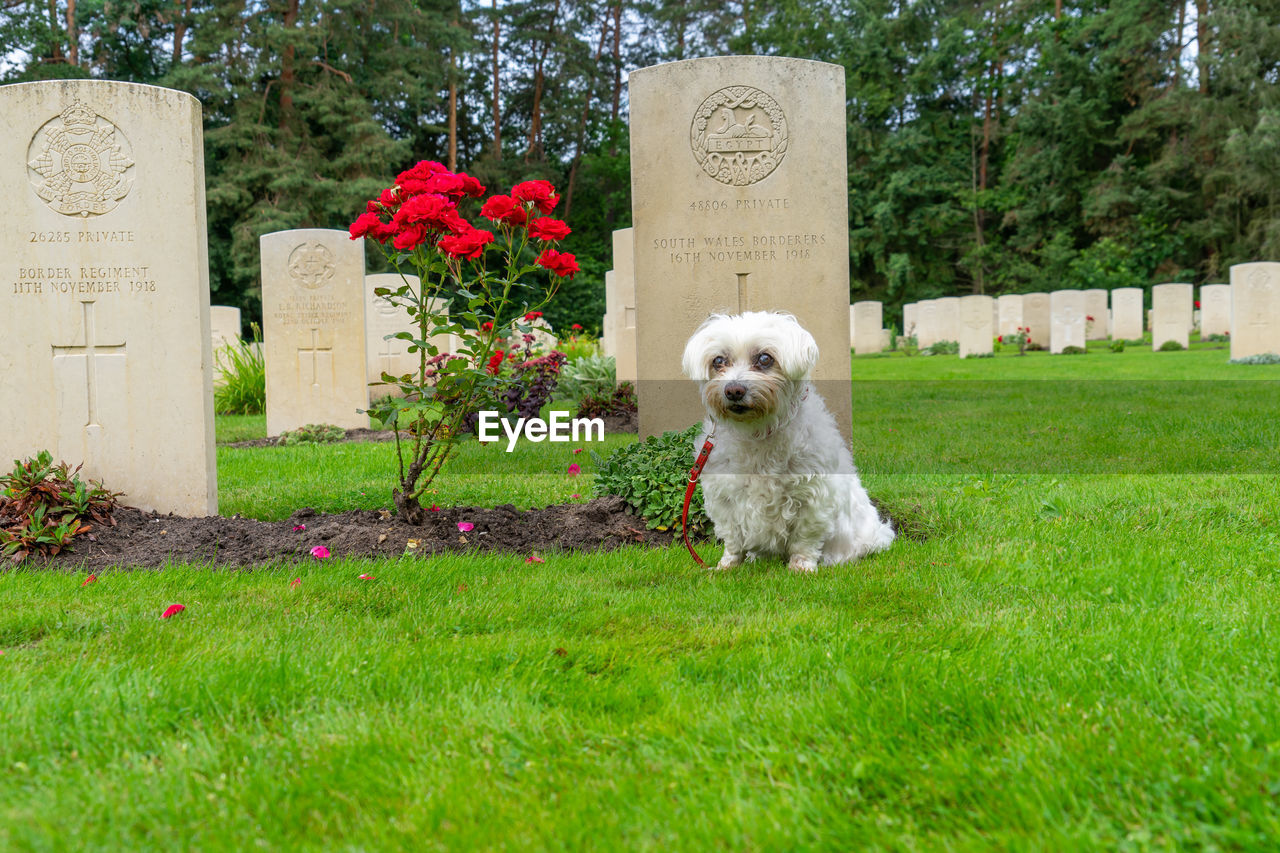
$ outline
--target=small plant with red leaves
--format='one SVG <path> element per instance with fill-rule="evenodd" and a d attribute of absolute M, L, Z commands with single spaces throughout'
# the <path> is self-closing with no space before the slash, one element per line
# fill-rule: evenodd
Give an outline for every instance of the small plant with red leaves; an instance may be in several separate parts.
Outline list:
<path fill-rule="evenodd" d="M 504 392 L 502 331 L 514 325 L 518 333 L 530 334 L 530 319 L 553 297 L 560 279 L 578 273 L 575 256 L 555 248 L 571 231 L 565 223 L 550 216 L 560 197 L 548 181 L 533 180 L 515 184 L 509 194 L 489 196 L 477 213 L 489 222 L 483 229 L 471 223 L 462 211 L 487 190 L 472 176 L 452 172 L 437 162 L 423 161 L 396 177 L 395 184 L 382 192 L 350 226 L 351 239 L 367 238 L 378 244 L 404 283 L 398 288 L 376 288 L 375 293 L 408 312 L 407 330 L 393 336 L 408 342 L 408 352 L 418 355 L 418 370 L 398 377 L 383 372 L 378 383 L 397 386 L 402 396 L 382 398 L 369 413 L 395 431 L 400 476 L 392 498 L 401 518 L 416 524 L 423 521 L 422 497 L 460 442 L 467 417 L 487 401 L 500 399 Z M 442 354 L 430 340 L 438 335 L 452 335 L 460 342 L 454 353 Z"/>
<path fill-rule="evenodd" d="M 116 522 L 112 514 L 120 494 L 107 491 L 100 482 L 90 481 L 87 485 L 78 478 L 81 465 L 72 470 L 65 461 L 54 465 L 49 451 L 42 451 L 34 458 L 16 462 L 13 471 L 0 477 L 0 553 L 16 563 L 34 554 L 53 556 L 69 546 L 74 536 L 91 532 L 93 524 L 113 526 Z"/>

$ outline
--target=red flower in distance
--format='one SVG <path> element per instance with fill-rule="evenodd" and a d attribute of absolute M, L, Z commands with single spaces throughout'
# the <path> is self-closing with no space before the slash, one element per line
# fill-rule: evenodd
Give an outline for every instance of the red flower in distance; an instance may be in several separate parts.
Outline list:
<path fill-rule="evenodd" d="M 571 326 L 571 330 L 576 331 L 582 331 L 584 327 L 580 324 L 575 323 Z"/>
<path fill-rule="evenodd" d="M 544 180 L 532 180 L 516 184 L 512 189 L 511 196 L 519 202 L 532 203 L 544 214 L 549 214 L 555 207 L 559 200 L 551 183 Z"/>
<path fill-rule="evenodd" d="M 498 373 L 505 355 L 504 351 L 500 350 L 495 350 L 490 357 L 486 368 L 491 375 L 495 375 Z"/>
<path fill-rule="evenodd" d="M 486 322 L 482 324 L 481 329 L 483 331 L 491 331 L 494 327 L 493 322 Z"/>
<path fill-rule="evenodd" d="M 483 253 L 485 246 L 493 242 L 494 236 L 491 232 L 477 229 L 472 229 L 461 234 L 447 236 L 441 238 L 438 244 L 441 251 L 453 257 L 475 259 L 480 257 Z"/>
<path fill-rule="evenodd" d="M 570 234 L 571 230 L 564 222 L 548 217 L 540 217 L 529 224 L 529 233 L 531 237 L 545 241 L 557 241 L 562 240 Z"/>
<path fill-rule="evenodd" d="M 527 214 L 523 206 L 510 197 L 503 195 L 496 195 L 489 198 L 484 204 L 481 209 L 480 215 L 495 222 L 504 222 L 514 225 L 523 225 L 527 220 Z"/>
<path fill-rule="evenodd" d="M 1194 301 L 1194 306 L 1197 310 L 1201 308 L 1201 304 L 1199 300 Z"/>
<path fill-rule="evenodd" d="M 564 253 L 551 249 L 545 249 L 537 259 L 536 263 L 559 276 L 572 278 L 579 270 L 575 256 L 571 253 Z"/>
<path fill-rule="evenodd" d="M 530 311 L 523 315 L 523 319 L 530 322 L 543 316 L 543 312 L 539 311 Z"/>

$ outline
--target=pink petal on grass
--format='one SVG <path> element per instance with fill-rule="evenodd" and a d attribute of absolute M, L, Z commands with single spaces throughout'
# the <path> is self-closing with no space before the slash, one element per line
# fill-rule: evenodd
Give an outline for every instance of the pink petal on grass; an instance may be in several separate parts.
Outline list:
<path fill-rule="evenodd" d="M 309 549 L 312 556 L 318 559 L 324 559 L 330 557 L 331 553 L 327 547 L 319 545 Z"/>
<path fill-rule="evenodd" d="M 181 604 L 174 604 L 170 606 L 162 613 L 160 618 L 164 619 L 168 619 L 177 614 L 185 610 L 185 606 Z"/>
<path fill-rule="evenodd" d="M 306 530 L 306 524 L 299 524 L 292 527 L 293 532 L 298 532 Z"/>
<path fill-rule="evenodd" d="M 363 574 L 359 576 L 358 575 L 358 579 L 363 580 L 374 580 L 375 578 L 374 576 L 367 574 Z"/>
<path fill-rule="evenodd" d="M 582 453 L 584 449 L 582 448 L 575 448 L 571 451 L 574 455 Z"/>
<path fill-rule="evenodd" d="M 576 493 L 571 495 L 571 499 L 580 499 L 581 495 Z"/>
<path fill-rule="evenodd" d="M 526 564 L 535 563 L 540 564 L 544 564 L 545 560 L 541 558 L 534 555 L 530 555 L 525 562 Z"/>
<path fill-rule="evenodd" d="M 581 470 L 580 466 L 576 463 L 573 463 L 568 466 L 567 472 L 569 476 L 578 476 Z"/>
<path fill-rule="evenodd" d="M 82 586 L 86 586 L 96 582 L 98 579 L 96 574 L 89 574 L 82 583 Z"/>
<path fill-rule="evenodd" d="M 474 523 L 468 522 L 458 522 L 457 527 L 460 532 L 471 532 L 474 528 Z"/>
<path fill-rule="evenodd" d="M 440 512 L 441 508 L 437 505 L 433 504 L 430 509 L 430 511 L 435 512 Z"/>
<path fill-rule="evenodd" d="M 299 576 L 299 578 L 295 578 L 291 580 L 289 585 L 293 588 L 298 588 L 301 584 L 302 580 Z"/>

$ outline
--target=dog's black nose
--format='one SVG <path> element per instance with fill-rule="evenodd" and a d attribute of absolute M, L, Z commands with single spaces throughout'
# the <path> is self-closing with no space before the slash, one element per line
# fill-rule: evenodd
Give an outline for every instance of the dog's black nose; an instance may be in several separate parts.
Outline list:
<path fill-rule="evenodd" d="M 738 402 L 742 400 L 747 392 L 746 386 L 740 383 L 730 383 L 724 386 L 723 392 L 726 399 L 733 402 Z"/>

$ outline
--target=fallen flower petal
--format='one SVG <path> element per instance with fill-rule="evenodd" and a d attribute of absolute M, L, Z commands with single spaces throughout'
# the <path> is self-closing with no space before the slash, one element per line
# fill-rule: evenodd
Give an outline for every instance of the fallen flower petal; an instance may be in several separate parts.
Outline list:
<path fill-rule="evenodd" d="M 469 532 L 473 530 L 475 526 L 474 523 L 468 522 L 458 522 L 457 527 L 460 532 Z"/>
<path fill-rule="evenodd" d="M 568 466 L 567 472 L 569 476 L 577 476 L 581 471 L 580 467 L 577 463 L 573 463 Z"/>
<path fill-rule="evenodd" d="M 89 574 L 82 583 L 83 587 L 96 582 L 97 578 L 96 574 Z"/>
<path fill-rule="evenodd" d="M 525 562 L 526 564 L 535 563 L 540 564 L 544 564 L 545 560 L 541 558 L 534 555 L 530 555 Z"/>
<path fill-rule="evenodd" d="M 300 587 L 302 581 L 301 578 L 295 578 L 290 581 L 290 587 L 295 588 Z"/>
<path fill-rule="evenodd" d="M 574 448 L 571 452 L 575 455 L 582 453 L 584 449 L 582 448 Z"/>
<path fill-rule="evenodd" d="M 327 547 L 318 545 L 311 548 L 310 552 L 312 556 L 318 559 L 324 559 L 330 557 L 331 553 Z"/>
<path fill-rule="evenodd" d="M 571 499 L 580 499 L 581 495 L 577 493 L 571 495 Z"/>
<path fill-rule="evenodd" d="M 168 619 L 177 614 L 185 610 L 185 606 L 181 604 L 173 604 L 166 609 L 161 615 L 161 619 Z"/>
<path fill-rule="evenodd" d="M 441 508 L 437 505 L 433 504 L 430 509 L 431 512 L 440 512 Z"/>
<path fill-rule="evenodd" d="M 299 524 L 292 527 L 293 532 L 298 532 L 306 530 L 306 524 Z"/>
<path fill-rule="evenodd" d="M 359 576 L 358 575 L 358 579 L 363 580 L 375 580 L 374 576 L 367 574 L 363 574 Z"/>

